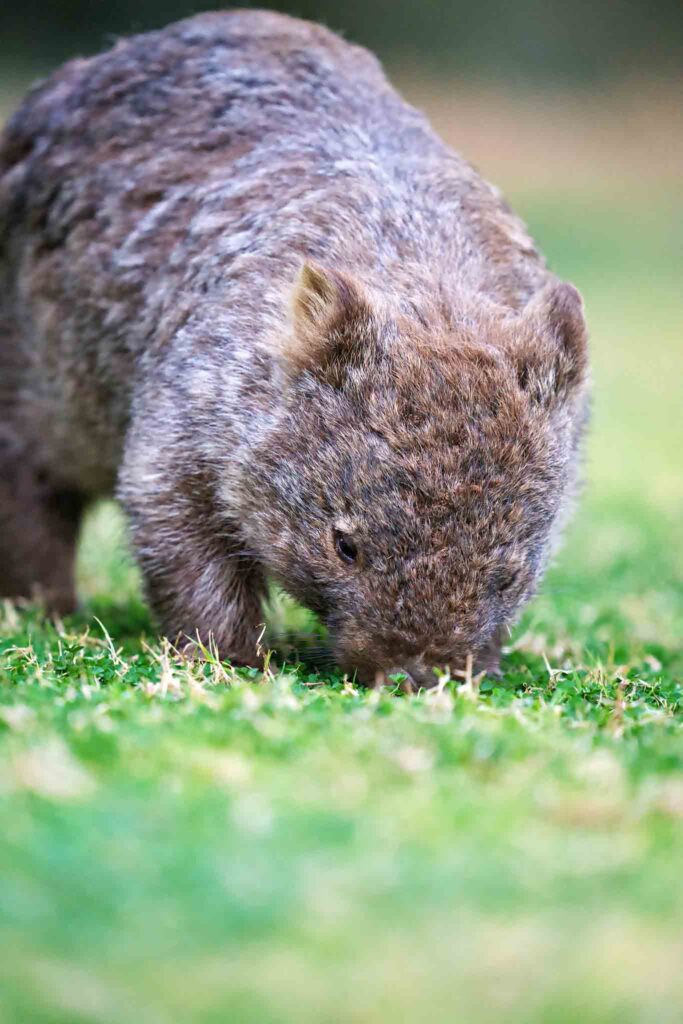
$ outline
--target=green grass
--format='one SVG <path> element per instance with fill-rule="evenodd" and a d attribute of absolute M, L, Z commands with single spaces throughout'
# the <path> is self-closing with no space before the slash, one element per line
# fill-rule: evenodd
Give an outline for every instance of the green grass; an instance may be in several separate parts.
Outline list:
<path fill-rule="evenodd" d="M 88 525 L 81 558 L 82 613 L 63 623 L 47 622 L 37 609 L 0 608 L 0 1022 L 41 1024 L 203 1022 L 334 1024 L 414 1021 L 673 1022 L 683 1018 L 683 473 L 680 210 L 666 195 L 643 201 L 641 210 L 574 199 L 514 197 L 559 270 L 585 291 L 594 340 L 595 412 L 585 497 L 563 553 L 513 637 L 502 682 L 485 680 L 474 694 L 456 680 L 429 694 L 364 693 L 338 679 L 286 672 L 268 681 L 212 663 L 188 668 L 159 644 L 138 593 L 135 575 L 115 539 L 119 524 L 110 508 L 99 509 Z M 274 617 L 296 625 L 302 614 L 280 600 Z"/>

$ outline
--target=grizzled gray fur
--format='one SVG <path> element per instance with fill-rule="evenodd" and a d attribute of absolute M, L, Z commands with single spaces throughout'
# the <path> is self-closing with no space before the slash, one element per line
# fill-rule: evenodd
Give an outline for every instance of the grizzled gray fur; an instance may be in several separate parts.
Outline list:
<path fill-rule="evenodd" d="M 401 668 L 417 682 L 433 681 L 430 666 L 497 665 L 501 634 L 534 590 L 572 497 L 587 394 L 587 343 L 580 296 L 549 273 L 522 225 L 491 186 L 434 135 L 424 118 L 396 95 L 372 56 L 320 27 L 264 11 L 205 14 L 120 43 L 103 56 L 70 62 L 31 92 L 0 138 L 0 596 L 39 594 L 62 613 L 74 604 L 73 557 L 81 513 L 91 499 L 115 492 L 125 508 L 149 600 L 168 636 L 213 636 L 222 656 L 254 665 L 267 578 L 276 580 L 327 622 L 337 663 L 365 680 Z"/>

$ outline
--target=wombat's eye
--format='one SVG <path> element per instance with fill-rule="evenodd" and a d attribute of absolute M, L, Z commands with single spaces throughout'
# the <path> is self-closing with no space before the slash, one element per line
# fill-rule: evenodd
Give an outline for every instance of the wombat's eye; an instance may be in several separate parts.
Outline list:
<path fill-rule="evenodd" d="M 334 530 L 334 536 L 335 550 L 340 559 L 349 565 L 356 561 L 358 554 L 358 550 L 356 545 L 350 537 L 338 530 Z"/>

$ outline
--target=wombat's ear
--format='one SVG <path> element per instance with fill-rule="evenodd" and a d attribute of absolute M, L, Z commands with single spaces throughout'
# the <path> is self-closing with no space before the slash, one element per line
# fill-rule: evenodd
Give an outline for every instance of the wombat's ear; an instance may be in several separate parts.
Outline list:
<path fill-rule="evenodd" d="M 307 370 L 330 379 L 330 383 L 339 382 L 345 367 L 361 357 L 371 332 L 372 316 L 369 304 L 359 283 L 346 274 L 336 270 L 326 269 L 308 262 L 303 265 L 295 285 L 292 298 L 292 325 L 283 347 L 283 357 L 289 371 L 294 373 Z"/>
<path fill-rule="evenodd" d="M 557 399 L 572 396 L 585 382 L 588 371 L 588 340 L 581 296 L 573 285 L 563 282 L 553 282 L 536 294 L 523 310 L 522 315 L 530 329 L 516 351 L 519 384 L 530 396 L 540 403 L 550 405 Z"/>

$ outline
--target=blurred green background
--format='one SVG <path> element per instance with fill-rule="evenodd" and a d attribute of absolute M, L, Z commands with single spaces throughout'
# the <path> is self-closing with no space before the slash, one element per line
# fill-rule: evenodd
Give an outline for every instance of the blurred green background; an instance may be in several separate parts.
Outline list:
<path fill-rule="evenodd" d="M 630 76 L 639 71 L 680 70 L 683 29 L 683 7 L 678 0 L 516 0 L 512 4 L 503 0 L 420 0 L 301 0 L 297 3 L 242 3 L 234 6 L 271 8 L 320 21 L 377 51 L 386 61 L 411 60 L 436 65 L 446 72 L 499 80 L 592 82 L 612 76 Z M 84 0 L 60 0 L 59 4 L 38 0 L 27 0 L 20 4 L 5 4 L 0 12 L 0 34 L 6 54 L 20 64 L 52 64 L 77 52 L 99 50 L 105 38 L 154 28 L 193 13 L 222 6 L 175 0 L 119 0 L 114 4 Z"/>

